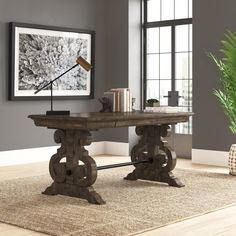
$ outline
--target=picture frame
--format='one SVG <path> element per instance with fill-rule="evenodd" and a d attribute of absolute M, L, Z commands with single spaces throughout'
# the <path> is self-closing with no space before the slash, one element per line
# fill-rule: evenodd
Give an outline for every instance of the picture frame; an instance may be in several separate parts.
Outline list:
<path fill-rule="evenodd" d="M 75 65 L 78 57 L 82 56 L 86 61 L 92 65 L 92 69 L 88 72 L 78 65 L 59 79 L 53 83 L 53 99 L 90 99 L 94 97 L 94 75 L 95 67 L 94 63 L 95 41 L 95 31 L 61 27 L 48 26 L 14 22 L 10 22 L 9 25 L 10 40 L 9 71 L 10 78 L 9 83 L 9 100 L 45 100 L 50 99 L 50 85 L 36 94 L 34 92 Z"/>

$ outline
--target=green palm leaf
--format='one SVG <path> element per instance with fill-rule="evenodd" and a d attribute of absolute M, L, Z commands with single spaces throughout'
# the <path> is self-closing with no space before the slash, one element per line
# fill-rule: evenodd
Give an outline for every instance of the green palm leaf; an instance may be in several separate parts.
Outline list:
<path fill-rule="evenodd" d="M 213 60 L 216 65 L 221 76 L 220 82 L 222 86 L 222 89 L 213 89 L 213 93 L 217 98 L 224 111 L 225 115 L 229 118 L 229 123 L 230 121 L 229 127 L 232 133 L 236 135 L 236 33 L 228 30 L 226 34 L 225 33 L 226 40 L 222 40 L 221 42 L 223 46 L 220 52 L 222 52 L 223 56 L 220 60 L 211 53 L 208 54 L 211 59 Z"/>

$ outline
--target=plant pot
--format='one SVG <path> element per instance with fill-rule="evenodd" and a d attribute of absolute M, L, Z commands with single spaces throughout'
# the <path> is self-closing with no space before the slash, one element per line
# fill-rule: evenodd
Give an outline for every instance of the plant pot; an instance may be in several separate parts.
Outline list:
<path fill-rule="evenodd" d="M 229 152 L 228 167 L 229 165 L 229 172 L 231 175 L 235 175 L 236 177 L 236 144 L 232 144 Z"/>
<path fill-rule="evenodd" d="M 153 103 L 146 103 L 146 107 L 159 107 L 160 105 L 160 103 L 159 102 L 155 102 Z"/>

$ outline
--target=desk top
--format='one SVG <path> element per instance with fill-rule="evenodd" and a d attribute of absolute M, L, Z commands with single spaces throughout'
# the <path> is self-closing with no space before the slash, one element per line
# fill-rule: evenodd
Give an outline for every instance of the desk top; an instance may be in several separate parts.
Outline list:
<path fill-rule="evenodd" d="M 74 129 L 91 130 L 95 130 L 101 128 L 113 128 L 118 127 L 139 126 L 152 125 L 171 124 L 175 124 L 180 122 L 184 122 L 188 121 L 189 117 L 194 114 L 191 112 L 185 112 L 163 113 L 146 112 L 140 111 L 133 112 L 97 112 L 79 113 L 75 113 L 68 116 L 63 116 L 31 115 L 27 116 L 34 120 L 36 126 L 40 126 L 57 129 Z"/>

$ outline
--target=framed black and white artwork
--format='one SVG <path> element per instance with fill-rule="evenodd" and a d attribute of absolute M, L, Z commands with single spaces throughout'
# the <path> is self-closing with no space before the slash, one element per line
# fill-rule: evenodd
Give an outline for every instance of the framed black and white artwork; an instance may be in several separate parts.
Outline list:
<path fill-rule="evenodd" d="M 94 94 L 94 51 L 95 31 L 67 28 L 47 26 L 12 22 L 10 24 L 10 72 L 9 95 L 9 100 L 29 100 L 50 99 L 50 85 L 36 94 L 35 91 L 51 81 L 75 65 L 78 57 L 81 56 L 92 65 L 91 71 L 86 71 L 79 65 L 68 72 L 53 83 L 53 97 L 57 99 L 62 99 L 93 98 Z"/>

